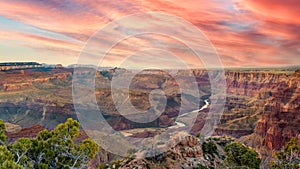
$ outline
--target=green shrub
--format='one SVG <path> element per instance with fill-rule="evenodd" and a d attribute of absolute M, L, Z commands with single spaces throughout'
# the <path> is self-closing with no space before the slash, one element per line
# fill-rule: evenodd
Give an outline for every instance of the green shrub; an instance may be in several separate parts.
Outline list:
<path fill-rule="evenodd" d="M 235 142 L 225 146 L 225 152 L 226 156 L 225 161 L 226 166 L 230 168 L 234 167 L 239 168 L 244 168 L 259 169 L 260 167 L 261 160 L 259 157 L 258 153 L 242 144 L 237 142 Z"/>
<path fill-rule="evenodd" d="M 299 169 L 300 167 L 300 147 L 297 143 L 297 142 L 296 138 L 292 138 L 289 142 L 288 141 L 283 149 L 283 150 L 274 153 L 274 156 L 275 160 L 270 163 L 270 169 L 287 169 L 285 168 L 292 169 Z"/>
<path fill-rule="evenodd" d="M 218 155 L 219 154 L 218 151 L 217 146 L 213 143 L 215 142 L 210 141 L 208 142 L 204 142 L 202 145 L 202 149 L 204 154 L 209 154 L 213 156 L 214 154 Z"/>
<path fill-rule="evenodd" d="M 51 169 L 58 168 L 73 168 L 73 169 L 85 167 L 88 163 L 90 159 L 94 158 L 98 150 L 98 145 L 90 139 L 83 140 L 79 145 L 75 144 L 73 140 L 78 136 L 79 132 L 79 122 L 72 119 L 68 119 L 65 123 L 57 126 L 54 130 L 50 131 L 44 130 L 40 132 L 36 138 L 21 138 L 17 141 L 7 146 L 5 145 L 0 145 L 0 169 L 5 168 L 14 168 L 12 169 L 25 168 Z M 0 135 L 1 143 L 5 143 L 5 137 L 4 132 L 5 127 L 2 121 L 0 121 Z"/>

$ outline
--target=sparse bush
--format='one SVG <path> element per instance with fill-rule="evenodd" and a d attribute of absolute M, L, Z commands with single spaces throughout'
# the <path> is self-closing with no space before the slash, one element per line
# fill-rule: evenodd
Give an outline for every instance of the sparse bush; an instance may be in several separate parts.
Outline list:
<path fill-rule="evenodd" d="M 242 144 L 237 142 L 235 142 L 225 146 L 225 152 L 226 156 L 225 161 L 225 166 L 231 168 L 244 168 L 259 169 L 261 161 L 261 160 L 259 157 L 258 153 Z"/>
<path fill-rule="evenodd" d="M 276 152 L 274 154 L 275 160 L 270 163 L 270 169 L 287 169 L 285 168 L 292 169 L 299 169 L 300 167 L 300 146 L 296 144 L 298 143 L 297 142 L 296 138 L 292 138 L 289 142 L 288 141 L 282 151 Z"/>
<path fill-rule="evenodd" d="M 6 137 L 4 132 L 5 130 L 5 125 L 1 119 L 0 120 L 0 145 L 5 145 L 6 143 Z"/>
<path fill-rule="evenodd" d="M 217 147 L 214 143 L 213 141 L 208 141 L 210 142 L 204 142 L 202 145 L 202 149 L 204 154 L 209 154 L 213 156 L 214 156 L 214 154 L 218 155 L 219 154 L 218 151 Z"/>
<path fill-rule="evenodd" d="M 101 163 L 97 166 L 97 169 L 106 169 L 107 168 L 106 165 L 107 164 Z"/>
<path fill-rule="evenodd" d="M 193 169 L 208 169 L 208 168 L 200 164 L 198 166 Z"/>

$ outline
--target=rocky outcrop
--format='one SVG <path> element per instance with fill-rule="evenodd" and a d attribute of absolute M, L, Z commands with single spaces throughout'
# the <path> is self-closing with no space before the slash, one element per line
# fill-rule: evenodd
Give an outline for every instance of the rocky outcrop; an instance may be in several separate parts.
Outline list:
<path fill-rule="evenodd" d="M 6 122 L 5 125 L 5 131 L 9 133 L 17 133 L 21 131 L 22 129 L 22 127 L 21 126 Z"/>
<path fill-rule="evenodd" d="M 120 169 L 135 168 L 145 169 L 152 168 L 156 169 L 175 168 L 173 169 L 182 168 L 205 168 L 220 168 L 221 164 L 225 157 L 224 146 L 233 141 L 235 141 L 231 138 L 227 137 L 213 137 L 206 139 L 200 139 L 194 136 L 189 135 L 183 132 L 177 132 L 167 143 L 160 145 L 162 146 L 169 145 L 167 144 L 173 145 L 174 141 L 177 144 L 162 153 L 155 154 L 145 157 L 139 155 L 143 152 L 139 151 L 135 153 L 136 158 L 126 158 L 122 160 L 117 164 L 111 163 L 112 169 L 114 165 L 118 165 Z M 203 150 L 203 144 L 210 142 L 216 146 L 216 152 L 218 153 L 208 152 Z M 150 152 L 147 153 L 151 153 L 151 149 Z"/>
<path fill-rule="evenodd" d="M 140 157 L 127 162 L 122 163 L 120 168 L 147 168 L 146 166 L 153 168 L 192 168 L 196 166 L 204 161 L 203 157 L 202 146 L 198 138 L 179 132 L 170 140 L 164 146 L 168 144 L 173 145 L 173 142 L 178 143 L 174 147 L 170 148 L 167 152 L 156 154 L 151 153 L 151 149 L 147 153 L 152 155 L 149 157 Z M 160 163 L 160 165 L 154 164 L 156 163 Z M 141 154 L 138 151 L 137 154 Z M 152 150 L 154 152 L 156 150 Z"/>

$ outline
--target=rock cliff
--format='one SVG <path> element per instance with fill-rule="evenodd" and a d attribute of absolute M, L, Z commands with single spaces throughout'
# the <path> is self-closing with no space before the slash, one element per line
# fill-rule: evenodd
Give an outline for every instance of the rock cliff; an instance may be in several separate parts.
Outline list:
<path fill-rule="evenodd" d="M 229 71 L 226 73 L 227 81 L 227 93 L 230 94 L 240 95 L 254 97 L 254 96 L 258 96 L 261 92 L 268 91 L 273 91 L 277 89 L 278 84 L 284 82 L 288 81 L 289 77 L 290 76 L 284 73 L 270 72 L 255 72 L 257 71 L 249 72 L 237 72 Z"/>
<path fill-rule="evenodd" d="M 259 141 L 260 146 L 266 147 L 270 150 L 277 150 L 281 149 L 285 142 L 291 139 L 291 137 L 297 137 L 300 144 L 300 69 L 294 73 L 294 74 L 288 81 L 279 85 L 276 93 L 273 93 L 271 97 L 267 101 L 264 108 L 263 113 L 256 126 L 254 135 L 261 137 L 260 143 Z"/>

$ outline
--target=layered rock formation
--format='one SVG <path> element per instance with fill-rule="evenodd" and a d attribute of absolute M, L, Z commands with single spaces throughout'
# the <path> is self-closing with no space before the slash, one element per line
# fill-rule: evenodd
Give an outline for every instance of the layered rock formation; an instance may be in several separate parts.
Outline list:
<path fill-rule="evenodd" d="M 254 138 L 258 136 L 261 138 L 259 144 L 259 146 L 267 147 L 270 150 L 279 150 L 284 146 L 285 142 L 289 141 L 293 137 L 297 137 L 300 144 L 300 69 L 285 83 L 280 83 L 277 92 L 272 94 L 265 105 L 263 113 L 255 129 Z"/>
<path fill-rule="evenodd" d="M 0 74 L 1 79 L 3 79 L 0 83 L 0 90 L 2 90 L 5 92 L 13 92 L 23 90 L 30 89 L 34 86 L 44 83 L 58 81 L 62 81 L 66 80 L 70 81 L 72 78 L 72 70 L 68 69 L 63 69 L 62 68 L 60 72 L 54 70 L 44 69 L 38 69 L 37 72 L 32 72 L 32 70 L 21 70 L 25 72 L 23 73 L 18 72 L 20 71 L 15 71 L 11 73 Z M 42 71 L 47 71 L 45 72 Z"/>
<path fill-rule="evenodd" d="M 238 72 L 228 71 L 227 73 L 226 71 L 227 85 L 227 93 L 230 94 L 246 96 L 253 97 L 258 96 L 261 92 L 268 91 L 273 91 L 277 89 L 278 84 L 284 82 L 288 81 L 289 77 L 290 76 L 284 73 L 270 72 L 262 72 L 258 71 L 248 72 Z"/>
<path fill-rule="evenodd" d="M 75 112 L 72 99 L 72 79 L 73 69 L 52 69 L 27 69 L 22 72 L 19 70 L 4 72 L 0 72 L 0 76 L 2 80 L 0 83 L 0 117 L 14 124 L 18 124 L 24 127 L 29 127 L 38 123 L 45 127 L 50 129 L 64 121 L 69 117 L 76 118 Z M 113 101 L 110 88 L 111 78 L 114 74 L 121 75 L 127 70 L 118 70 L 114 69 L 111 71 L 106 71 L 110 78 L 105 73 L 97 72 L 95 82 L 96 84 L 95 93 L 100 109 L 108 122 L 115 130 L 124 130 L 145 127 L 167 127 L 173 125 L 176 118 L 181 107 L 185 112 L 193 111 L 189 108 L 199 104 L 191 92 L 182 96 L 179 94 L 180 90 L 178 84 L 170 75 L 163 71 L 148 71 L 138 74 L 133 80 L 130 86 L 131 90 L 127 102 L 131 102 L 136 109 L 144 111 L 150 108 L 149 96 L 151 91 L 157 89 L 164 91 L 167 98 L 167 105 L 161 116 L 156 120 L 146 125 L 144 124 L 132 123 L 118 113 Z M 216 130 L 216 135 L 231 135 L 237 137 L 243 136 L 252 133 L 255 127 L 256 123 L 262 112 L 261 110 L 264 105 L 264 100 L 272 96 L 277 89 L 278 85 L 288 84 L 288 80 L 290 75 L 285 72 L 267 71 L 232 71 L 230 70 L 226 72 L 228 94 L 225 105 L 225 110 L 221 120 L 221 124 Z M 210 84 L 209 77 L 206 70 L 180 70 L 176 75 L 176 79 L 181 79 L 181 84 L 184 84 L 187 89 L 190 85 L 186 79 L 191 76 L 195 77 L 198 86 L 200 90 L 199 94 L 203 97 L 199 106 L 204 105 L 203 100 L 209 98 L 210 92 Z M 196 120 L 196 122 L 192 129 L 191 133 L 195 134 L 201 130 L 205 121 L 200 115 Z M 86 68 L 82 76 L 88 75 L 91 70 Z M 184 100 L 188 103 L 183 108 L 180 101 Z M 121 95 L 129 91 L 121 91 Z M 204 113 L 209 110 L 203 110 Z"/>
<path fill-rule="evenodd" d="M 227 85 L 227 97 L 225 105 L 225 109 L 219 125 L 216 129 L 215 135 L 228 135 L 233 136 L 238 138 L 253 133 L 257 122 L 262 113 L 263 108 L 265 103 L 265 100 L 272 96 L 272 94 L 276 92 L 279 84 L 280 85 L 288 82 L 291 75 L 290 72 L 270 71 L 258 71 L 253 70 L 249 71 L 226 71 Z"/>
<path fill-rule="evenodd" d="M 7 122 L 19 125 L 23 128 L 29 128 L 37 124 L 39 124 L 49 129 L 53 129 L 56 125 L 65 121 L 69 117 L 76 118 L 71 96 L 72 92 L 71 86 L 72 82 L 72 73 L 73 69 L 64 69 L 41 68 L 37 69 L 24 69 L 22 74 L 19 70 L 13 70 L 0 73 L 1 82 L 0 83 L 0 118 Z"/>

